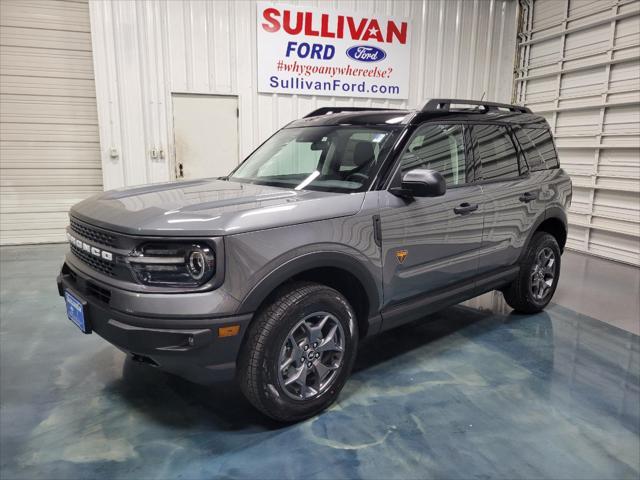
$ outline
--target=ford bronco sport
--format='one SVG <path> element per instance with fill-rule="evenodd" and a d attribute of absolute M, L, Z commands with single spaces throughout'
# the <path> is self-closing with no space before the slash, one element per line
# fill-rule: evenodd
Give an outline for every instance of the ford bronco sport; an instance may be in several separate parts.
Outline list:
<path fill-rule="evenodd" d="M 545 119 L 520 106 L 465 100 L 433 99 L 418 111 L 365 108 L 323 107 L 277 131 L 227 177 L 168 183 L 105 192 L 75 205 L 70 212 L 69 250 L 58 281 L 60 295 L 65 297 L 68 316 L 85 334 L 93 331 L 137 360 L 201 383 L 235 378 L 249 401 L 268 416 L 281 421 L 296 421 L 312 416 L 333 404 L 348 378 L 361 339 L 424 317 L 430 313 L 494 289 L 501 289 L 508 304 L 520 313 L 538 312 L 548 304 L 556 289 L 567 232 L 566 211 L 573 193 L 569 177 L 559 166 L 551 133 Z"/>

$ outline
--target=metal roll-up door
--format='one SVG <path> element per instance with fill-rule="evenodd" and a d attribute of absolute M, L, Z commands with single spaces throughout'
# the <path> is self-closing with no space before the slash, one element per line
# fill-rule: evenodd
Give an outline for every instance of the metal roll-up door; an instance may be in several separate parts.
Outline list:
<path fill-rule="evenodd" d="M 569 216 L 570 230 L 567 244 L 569 248 L 637 265 L 640 259 L 640 0 L 520 0 L 522 14 L 519 41 L 519 61 L 516 72 L 516 101 L 545 116 L 554 131 L 561 165 L 571 175 L 574 187 L 572 204 Z"/>
<path fill-rule="evenodd" d="M 102 179 L 88 4 L 84 1 L 68 1 L 0 0 L 0 217 L 0 242 L 4 245 L 63 241 L 69 206 L 102 189 Z"/>

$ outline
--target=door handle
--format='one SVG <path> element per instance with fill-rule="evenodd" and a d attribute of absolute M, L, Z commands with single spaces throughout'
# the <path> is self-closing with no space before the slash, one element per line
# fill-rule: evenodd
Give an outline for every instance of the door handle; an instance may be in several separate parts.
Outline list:
<path fill-rule="evenodd" d="M 537 199 L 537 196 L 534 194 L 530 192 L 526 192 L 519 197 L 519 201 L 524 203 L 528 203 L 532 201 Z"/>
<path fill-rule="evenodd" d="M 478 204 L 470 204 L 466 202 L 465 202 L 454 208 L 454 213 L 460 215 L 465 215 L 477 210 L 479 208 Z"/>

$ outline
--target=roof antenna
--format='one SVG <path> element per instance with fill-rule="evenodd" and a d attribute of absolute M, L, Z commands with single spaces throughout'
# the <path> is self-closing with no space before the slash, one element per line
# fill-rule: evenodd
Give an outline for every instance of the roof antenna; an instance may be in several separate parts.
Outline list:
<path fill-rule="evenodd" d="M 480 110 L 482 108 L 486 108 L 481 105 L 477 105 L 477 106 L 472 109 L 475 110 Z M 479 101 L 481 103 L 485 97 L 486 91 L 484 91 Z"/>

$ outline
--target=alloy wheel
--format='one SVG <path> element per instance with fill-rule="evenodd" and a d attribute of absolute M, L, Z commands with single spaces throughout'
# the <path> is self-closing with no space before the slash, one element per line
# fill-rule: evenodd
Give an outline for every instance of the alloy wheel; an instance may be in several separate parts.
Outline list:
<path fill-rule="evenodd" d="M 332 314 L 325 312 L 318 312 L 307 316 L 295 325 L 289 332 L 281 349 L 279 360 L 278 375 L 280 385 L 287 395 L 298 400 L 308 400 L 320 395 L 329 389 L 337 377 L 343 365 L 345 338 L 343 327 L 337 318 Z"/>
<path fill-rule="evenodd" d="M 536 256 L 536 260 L 531 271 L 530 282 L 530 288 L 533 298 L 537 301 L 542 301 L 548 296 L 552 289 L 556 275 L 556 255 L 550 247 L 545 247 L 540 250 Z"/>

